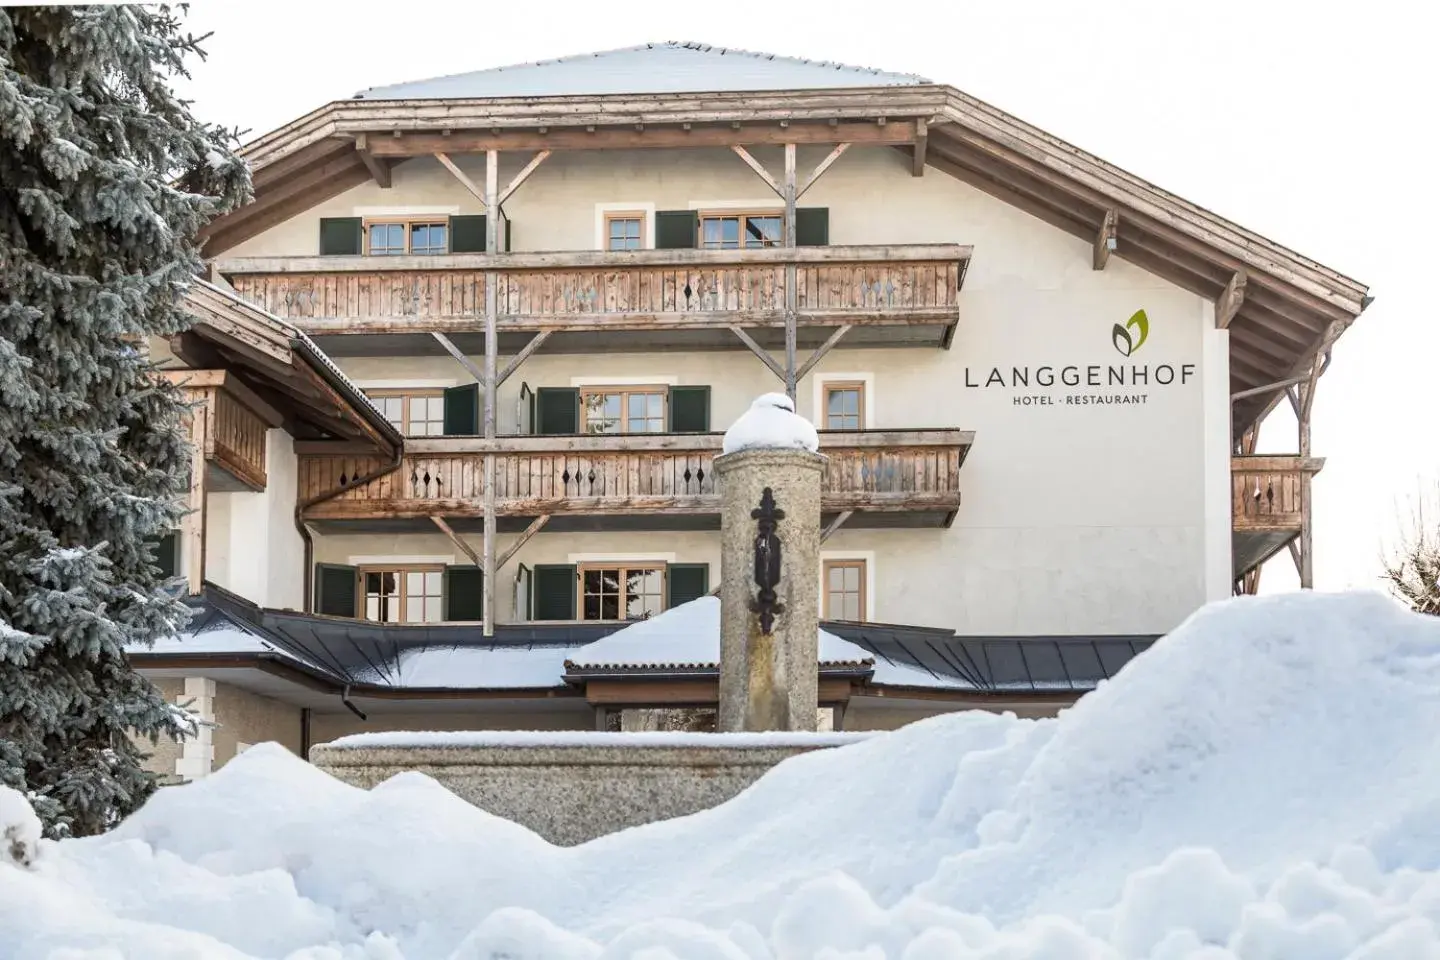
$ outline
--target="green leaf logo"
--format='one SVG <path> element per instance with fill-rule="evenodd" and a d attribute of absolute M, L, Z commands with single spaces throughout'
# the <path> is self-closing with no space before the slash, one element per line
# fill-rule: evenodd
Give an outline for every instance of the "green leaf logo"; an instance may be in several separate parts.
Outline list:
<path fill-rule="evenodd" d="M 1142 309 L 1136 311 L 1125 325 L 1115 324 L 1112 329 L 1112 343 L 1122 356 L 1129 357 L 1139 350 L 1148 337 L 1149 324 L 1146 312 Z"/>

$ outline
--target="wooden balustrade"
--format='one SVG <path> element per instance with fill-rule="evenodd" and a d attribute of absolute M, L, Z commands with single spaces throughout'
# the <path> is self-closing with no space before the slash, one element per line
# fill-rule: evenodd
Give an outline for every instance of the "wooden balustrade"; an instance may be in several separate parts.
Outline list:
<path fill-rule="evenodd" d="M 578 514 L 715 514 L 720 509 L 714 459 L 721 452 L 719 434 L 553 437 L 508 437 L 490 441 L 468 438 L 412 439 L 399 469 L 308 508 L 309 519 L 401 518 L 431 516 L 477 517 L 483 513 L 483 455 L 487 449 L 496 451 L 496 508 L 501 515 Z M 823 433 L 822 452 L 829 458 L 822 480 L 822 509 L 894 512 L 935 511 L 952 513 L 959 505 L 959 471 L 973 436 L 961 430 Z M 305 455 L 300 458 L 300 497 L 306 501 L 343 487 L 385 466 L 379 458 L 359 456 Z"/>
<path fill-rule="evenodd" d="M 221 261 L 216 267 L 244 298 L 312 333 L 377 333 L 428 330 L 471 332 L 484 329 L 486 271 L 497 272 L 497 328 L 508 331 L 721 327 L 738 322 L 753 327 L 784 325 L 786 264 L 795 263 L 797 313 L 801 322 L 813 324 L 950 324 L 958 318 L 958 295 L 970 249 L 955 245 L 775 248 L 752 250 L 677 250 L 414 257 L 249 258 Z"/>
<path fill-rule="evenodd" d="M 270 427 L 280 425 L 282 417 L 225 370 L 187 370 L 161 371 L 161 376 L 179 386 L 187 402 L 192 405 L 192 415 L 205 418 L 203 433 L 204 459 L 213 469 L 209 489 L 218 492 L 265 489 L 267 482 L 267 432 Z"/>
<path fill-rule="evenodd" d="M 1253 456 L 1232 458 L 1233 527 L 1237 530 L 1299 530 L 1304 516 L 1307 479 L 1321 469 L 1324 459 L 1283 456 Z"/>

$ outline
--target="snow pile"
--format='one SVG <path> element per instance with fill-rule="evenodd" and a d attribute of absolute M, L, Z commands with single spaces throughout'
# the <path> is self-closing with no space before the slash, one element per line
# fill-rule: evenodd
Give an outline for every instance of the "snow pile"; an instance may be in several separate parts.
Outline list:
<path fill-rule="evenodd" d="M 785 394 L 769 393 L 757 398 L 746 413 L 737 419 L 723 437 L 722 452 L 728 454 L 750 449 L 800 449 L 812 452 L 818 451 L 818 435 L 814 425 L 796 414 L 793 401 Z"/>
<path fill-rule="evenodd" d="M 1299 596 L 1235 600 L 1206 609 L 1056 720 L 1029 721 L 980 713 L 953 715 L 789 760 L 725 806 L 563 849 L 466 805 L 418 773 L 399 776 L 367 793 L 337 783 L 271 745 L 252 748 L 209 779 L 163 791 L 108 837 L 49 843 L 30 871 L 0 869 L 0 955 L 12 958 L 283 958 L 287 960 L 1150 960 L 1440 960 L 1440 770 L 1433 743 L 1440 724 L 1440 621 L 1408 614 L 1380 596 Z"/>
<path fill-rule="evenodd" d="M 12 788 L 0 785 L 0 869 L 6 865 L 27 867 L 34 861 L 38 853 L 42 830 L 41 822 L 24 796 Z"/>

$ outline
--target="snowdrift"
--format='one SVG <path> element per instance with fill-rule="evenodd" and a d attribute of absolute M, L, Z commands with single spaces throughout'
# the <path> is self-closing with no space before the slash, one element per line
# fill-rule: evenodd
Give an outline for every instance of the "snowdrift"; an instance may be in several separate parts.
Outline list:
<path fill-rule="evenodd" d="M 42 844 L 28 869 L 0 861 L 0 958 L 284 958 L 288 960 L 1023 960 L 1440 960 L 1440 621 L 1409 614 L 1378 595 L 1241 598 L 1205 609 L 1057 720 L 1029 721 L 978 713 L 949 716 L 786 762 L 727 805 L 690 817 L 631 830 L 570 849 L 553 848 L 527 830 L 469 807 L 422 775 L 402 775 L 367 793 L 338 783 L 272 745 L 253 748 L 209 779 L 163 792 L 108 837 Z"/>

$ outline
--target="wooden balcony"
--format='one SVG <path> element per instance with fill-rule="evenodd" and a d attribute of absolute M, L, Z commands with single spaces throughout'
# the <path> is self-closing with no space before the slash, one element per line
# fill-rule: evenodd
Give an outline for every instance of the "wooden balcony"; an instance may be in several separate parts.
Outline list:
<path fill-rule="evenodd" d="M 245 299 L 321 338 L 330 353 L 405 350 L 407 342 L 377 344 L 376 336 L 402 339 L 430 351 L 430 331 L 442 331 L 474 353 L 484 330 L 487 274 L 495 272 L 501 352 L 512 352 L 537 331 L 556 333 L 545 349 L 560 352 L 671 344 L 743 348 L 728 328 L 735 324 L 752 330 L 763 345 L 783 344 L 787 265 L 795 265 L 795 299 L 802 346 L 823 341 L 826 327 L 853 325 L 846 345 L 910 343 L 947 346 L 958 316 L 958 296 L 971 250 L 966 246 L 939 244 L 906 246 L 855 246 L 714 250 L 589 251 L 419 257 L 353 257 L 246 258 L 217 261 L 216 268 Z"/>
<path fill-rule="evenodd" d="M 282 417 L 229 372 L 222 370 L 173 370 L 160 372 L 162 376 L 179 386 L 187 401 L 194 406 L 194 415 L 203 419 L 203 423 L 192 425 L 191 435 L 203 445 L 206 467 L 206 489 L 212 492 L 261 491 L 267 483 L 267 429 L 281 424 Z"/>
<path fill-rule="evenodd" d="M 1258 566 L 1300 534 L 1309 509 L 1310 479 L 1323 468 L 1324 458 L 1304 458 L 1296 456 L 1241 456 L 1232 458 L 1232 558 L 1235 575 L 1239 576 Z"/>
<path fill-rule="evenodd" d="M 307 509 L 305 519 L 357 529 L 394 529 L 413 519 L 415 528 L 428 528 L 430 516 L 446 517 L 463 527 L 483 516 L 483 453 L 490 448 L 497 453 L 496 495 L 500 529 L 520 529 L 533 516 L 551 515 L 550 529 L 718 529 L 719 497 L 714 467 L 723 439 L 719 434 L 660 434 L 629 436 L 508 437 L 490 441 L 476 438 L 410 439 L 400 469 Z M 829 459 L 822 478 L 822 510 L 828 515 L 854 510 L 849 526 L 948 526 L 960 504 L 959 473 L 974 434 L 957 430 L 823 432 L 821 450 Z M 304 454 L 300 459 L 300 499 L 309 500 L 384 467 L 377 457 Z"/>

